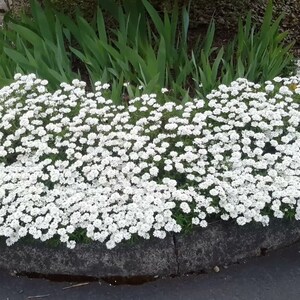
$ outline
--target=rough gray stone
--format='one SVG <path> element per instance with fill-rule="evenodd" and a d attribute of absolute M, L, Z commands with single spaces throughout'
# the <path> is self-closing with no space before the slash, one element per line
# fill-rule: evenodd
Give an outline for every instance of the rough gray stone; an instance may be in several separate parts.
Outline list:
<path fill-rule="evenodd" d="M 296 61 L 297 71 L 296 75 L 300 77 L 300 61 L 299 57 Z"/>
<path fill-rule="evenodd" d="M 0 0 L 0 10 L 1 12 L 5 11 L 5 12 L 9 10 L 9 7 L 6 5 L 9 4 L 9 6 L 10 6 L 12 2 L 11 0 L 7 1 L 3 0 Z"/>
<path fill-rule="evenodd" d="M 120 245 L 110 251 L 101 243 L 84 244 L 78 245 L 73 249 L 67 249 L 64 245 L 52 248 L 42 243 L 28 244 L 27 245 L 18 243 L 8 248 L 3 242 L 0 247 L 0 268 L 12 270 L 19 272 L 47 274 L 55 274 L 74 275 L 98 277 L 109 277 L 120 276 L 124 277 L 143 276 L 168 275 L 176 274 L 177 270 L 177 264 L 174 252 L 173 238 L 170 234 L 166 239 L 162 240 L 156 239 L 146 240 L 142 240 L 133 245 L 128 244 Z"/>
<path fill-rule="evenodd" d="M 270 225 L 266 227 L 256 223 L 253 223 L 242 226 L 237 225 L 234 221 L 217 221 L 213 224 L 209 224 L 208 228 L 196 228 L 191 234 L 175 236 L 175 241 L 177 256 L 179 267 L 179 274 L 183 274 L 195 272 L 199 272 L 205 269 L 212 268 L 216 265 L 230 264 L 238 261 L 244 258 L 259 255 L 266 250 L 279 248 L 293 243 L 300 239 L 300 222 L 294 221 L 280 220 L 271 220 Z"/>
<path fill-rule="evenodd" d="M 51 247 L 39 241 L 31 244 L 19 243 L 9 247 L 2 241 L 0 245 L 0 268 L 21 273 L 36 273 L 46 275 L 70 275 L 99 277 L 112 277 L 161 276 L 178 275 L 201 271 L 208 268 L 236 262 L 244 258 L 259 255 L 266 250 L 279 248 L 293 243 L 300 239 L 300 221 L 276 220 L 270 221 L 270 226 L 265 227 L 256 223 L 240 226 L 233 221 L 217 221 L 211 224 L 206 228 L 196 228 L 189 234 L 168 235 L 164 240 L 155 239 L 147 240 L 141 240 L 135 244 L 122 244 L 109 251 L 102 243 L 78 244 L 75 249 L 71 250 L 62 245 L 58 247 Z"/>

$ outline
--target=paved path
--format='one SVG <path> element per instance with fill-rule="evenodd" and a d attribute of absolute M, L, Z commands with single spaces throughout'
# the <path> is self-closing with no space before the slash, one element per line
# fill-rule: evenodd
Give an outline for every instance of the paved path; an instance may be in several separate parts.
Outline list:
<path fill-rule="evenodd" d="M 73 285 L 71 283 L 61 282 L 50 282 L 46 280 L 12 276 L 4 271 L 0 271 L 0 300 L 38 299 L 47 300 L 124 300 L 135 300 L 139 299 L 144 300 L 165 300 L 163 299 L 186 300 L 192 299 L 199 300 L 294 300 L 300 300 L 300 242 L 293 246 L 273 252 L 263 257 L 259 257 L 251 259 L 247 262 L 243 262 L 239 264 L 233 265 L 226 269 L 222 269 L 219 273 L 186 276 L 179 278 L 160 279 L 156 281 L 136 286 L 123 285 L 121 286 L 112 286 L 106 283 L 93 282 L 86 285 L 65 289 Z"/>

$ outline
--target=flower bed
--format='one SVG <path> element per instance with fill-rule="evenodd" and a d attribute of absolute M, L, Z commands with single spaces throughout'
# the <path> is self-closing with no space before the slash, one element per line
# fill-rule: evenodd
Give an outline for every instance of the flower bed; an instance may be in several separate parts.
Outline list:
<path fill-rule="evenodd" d="M 241 226 L 254 221 L 267 226 L 271 217 L 299 219 L 300 171 L 299 103 L 300 81 L 298 77 L 278 78 L 261 85 L 238 79 L 229 86 L 221 85 L 204 99 L 196 99 L 185 103 L 165 102 L 154 94 L 142 96 L 115 106 L 108 97 L 110 85 L 97 83 L 95 93 L 85 91 L 83 82 L 74 79 L 72 85 L 61 83 L 61 89 L 53 93 L 47 93 L 47 82 L 31 76 L 16 75 L 14 83 L 0 90 L 0 236 L 6 236 L 6 245 L 11 245 L 28 235 L 42 242 L 56 238 L 73 249 L 77 241 L 99 241 L 111 249 L 121 242 L 137 236 L 146 239 L 153 237 L 164 239 L 169 231 L 176 233 L 194 226 L 206 227 L 211 219 L 234 220 Z"/>

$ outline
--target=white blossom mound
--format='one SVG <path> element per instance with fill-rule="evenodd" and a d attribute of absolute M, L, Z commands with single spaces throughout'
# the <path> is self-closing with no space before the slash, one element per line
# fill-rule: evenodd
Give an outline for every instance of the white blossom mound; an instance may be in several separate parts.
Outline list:
<path fill-rule="evenodd" d="M 74 80 L 72 84 L 61 84 L 61 89 L 53 93 L 47 92 L 47 82 L 38 79 L 33 75 L 26 76 L 16 75 L 14 83 L 0 90 L 0 236 L 5 236 L 7 245 L 11 245 L 26 235 L 44 241 L 57 237 L 71 249 L 76 245 L 75 231 L 82 228 L 89 239 L 106 243 L 107 248 L 113 248 L 117 244 L 134 236 L 164 238 L 168 232 L 181 232 L 183 224 L 188 223 L 206 227 L 210 218 L 235 219 L 240 226 L 253 221 L 267 225 L 270 217 L 291 217 L 300 220 L 300 142 L 299 123 L 300 79 L 296 77 L 286 78 L 277 78 L 261 86 L 240 78 L 227 87 L 222 85 L 208 95 L 206 100 L 196 99 L 181 105 L 174 102 L 159 104 L 156 94 L 146 95 L 130 100 L 128 106 L 116 105 L 102 95 L 109 85 L 97 83 L 95 93 L 85 92 L 85 83 Z"/>

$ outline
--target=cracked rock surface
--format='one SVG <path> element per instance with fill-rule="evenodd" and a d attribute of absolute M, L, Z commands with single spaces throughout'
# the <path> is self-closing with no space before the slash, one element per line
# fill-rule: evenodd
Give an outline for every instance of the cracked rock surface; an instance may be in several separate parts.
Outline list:
<path fill-rule="evenodd" d="M 234 222 L 215 221 L 206 228 L 195 228 L 190 234 L 170 234 L 163 240 L 158 239 L 140 240 L 134 244 L 124 243 L 109 251 L 102 243 L 79 244 L 72 250 L 62 245 L 58 247 L 51 247 L 41 242 L 35 242 L 30 244 L 18 243 L 8 248 L 2 239 L 0 246 L 0 268 L 8 270 L 14 270 L 18 273 L 35 273 L 47 275 L 60 274 L 73 276 L 108 277 L 164 276 L 181 275 L 189 273 L 198 272 L 218 266 L 231 264 L 239 261 L 244 258 L 256 256 L 263 254 L 268 250 L 282 247 L 292 244 L 300 239 L 300 221 L 271 220 L 270 226 L 264 227 L 259 224 L 249 224 L 241 227 Z"/>
<path fill-rule="evenodd" d="M 74 283 L 70 282 L 52 282 L 47 280 L 13 276 L 0 269 L 0 299 L 22 300 L 27 299 L 64 300 L 68 299 L 77 300 L 152 300 L 156 299 L 163 300 L 252 300 L 281 300 L 285 299 L 294 300 L 299 300 L 300 290 L 300 242 L 289 247 L 269 253 L 262 257 L 258 257 L 224 268 L 220 267 L 220 272 L 211 272 L 204 274 L 160 279 L 140 285 L 111 285 L 102 280 L 93 282 Z"/>

